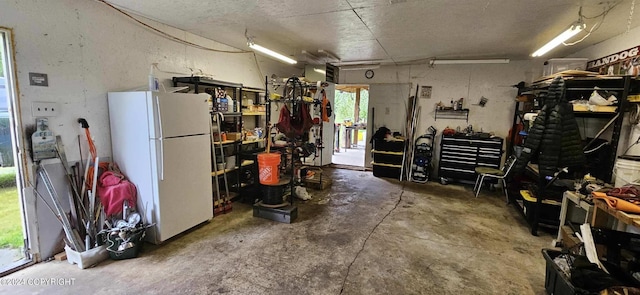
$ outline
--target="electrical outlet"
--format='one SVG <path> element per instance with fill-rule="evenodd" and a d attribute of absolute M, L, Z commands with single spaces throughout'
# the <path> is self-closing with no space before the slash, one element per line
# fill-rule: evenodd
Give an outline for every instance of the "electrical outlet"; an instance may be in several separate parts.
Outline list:
<path fill-rule="evenodd" d="M 32 113 L 33 117 L 54 117 L 58 115 L 59 108 L 57 103 L 53 102 L 32 102 Z"/>

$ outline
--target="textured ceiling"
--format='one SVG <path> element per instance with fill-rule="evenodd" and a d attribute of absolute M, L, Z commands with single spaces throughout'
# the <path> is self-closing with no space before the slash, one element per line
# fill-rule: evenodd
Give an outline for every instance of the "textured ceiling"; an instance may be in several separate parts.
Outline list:
<path fill-rule="evenodd" d="M 585 0 L 368 0 L 214 0 L 210 1 L 194 0 L 107 0 L 111 3 L 125 10 L 240 49 L 248 50 L 245 29 L 256 43 L 303 61 L 307 57 L 301 52 L 306 51 L 320 57 L 319 49 L 328 51 L 340 58 L 340 62 L 327 58 L 323 60 L 339 64 L 357 63 L 370 61 L 395 64 L 408 63 L 431 58 L 496 58 L 529 59 L 530 54 L 578 19 L 579 6 L 583 5 L 583 15 L 588 17 L 600 14 L 607 3 L 619 3 L 606 17 L 601 26 L 582 42 L 573 46 L 557 48 L 542 58 L 562 57 L 588 46 L 625 32 L 632 0 L 605 1 Z M 585 19 L 589 29 L 596 24 L 601 18 Z M 640 26 L 640 16 L 634 15 L 631 27 Z M 581 33 L 576 39 L 585 35 Z"/>

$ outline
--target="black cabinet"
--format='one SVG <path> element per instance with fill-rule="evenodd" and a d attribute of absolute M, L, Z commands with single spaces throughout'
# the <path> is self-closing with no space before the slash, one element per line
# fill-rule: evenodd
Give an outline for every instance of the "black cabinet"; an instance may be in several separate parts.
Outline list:
<path fill-rule="evenodd" d="M 475 181 L 477 176 L 475 172 L 475 167 L 481 167 L 500 168 L 502 153 L 502 149 L 503 139 L 498 137 L 484 138 L 462 134 L 458 134 L 451 136 L 442 135 L 440 145 L 439 174 L 442 184 L 452 180 L 458 180 Z"/>

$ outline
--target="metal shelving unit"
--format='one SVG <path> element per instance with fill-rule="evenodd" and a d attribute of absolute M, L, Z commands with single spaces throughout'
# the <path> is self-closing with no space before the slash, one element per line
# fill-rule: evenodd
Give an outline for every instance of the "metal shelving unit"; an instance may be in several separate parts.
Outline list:
<path fill-rule="evenodd" d="M 256 173 L 251 173 L 255 178 L 257 174 L 256 163 L 255 160 L 242 158 L 243 152 L 246 152 L 244 146 L 254 146 L 261 141 L 226 140 L 221 142 L 219 138 L 214 138 L 212 133 L 212 153 L 216 154 L 222 148 L 229 150 L 229 154 L 225 151 L 225 155 L 234 155 L 235 159 L 234 167 L 227 168 L 225 163 L 225 169 L 218 169 L 217 163 L 212 163 L 212 176 L 216 185 L 216 195 L 220 199 L 221 190 L 227 191 L 230 189 L 234 191 L 227 196 L 227 200 L 240 195 L 241 189 L 246 187 L 251 184 L 241 182 L 244 169 L 250 169 Z M 221 130 L 216 130 L 219 132 L 235 132 L 242 133 L 243 129 L 243 123 L 242 118 L 245 114 L 242 113 L 243 104 L 242 100 L 243 94 L 243 90 L 250 91 L 262 91 L 258 89 L 248 88 L 239 83 L 235 83 L 211 79 L 204 77 L 192 76 L 188 77 L 172 77 L 173 87 L 186 85 L 197 94 L 207 90 L 207 88 L 221 88 L 229 95 L 234 102 L 231 110 L 220 113 L 211 111 L 212 119 L 212 126 L 216 126 L 216 120 L 222 118 L 217 114 L 221 114 L 225 118 L 221 122 Z M 228 185 L 225 179 L 224 186 L 218 178 L 231 176 L 231 180 Z"/>
<path fill-rule="evenodd" d="M 436 107 L 434 115 L 434 121 L 438 119 L 438 117 L 446 119 L 465 119 L 466 122 L 468 122 L 469 113 L 469 109 L 454 110 L 442 109 L 437 109 Z"/>
<path fill-rule="evenodd" d="M 611 136 L 608 143 L 611 149 L 603 166 L 596 171 L 597 175 L 593 175 L 606 182 L 610 182 L 615 164 L 621 131 L 624 120 L 624 113 L 629 109 L 629 103 L 627 99 L 630 93 L 636 93 L 640 90 L 636 78 L 629 76 L 599 76 L 591 77 L 578 76 L 574 77 L 564 77 L 567 102 L 574 99 L 588 99 L 595 86 L 602 90 L 613 91 L 617 92 L 618 104 L 615 112 L 588 112 L 582 111 L 574 112 L 575 118 L 592 119 L 604 119 L 608 121 L 596 136 L 586 144 L 585 150 L 595 147 L 594 142 L 605 130 L 611 128 Z M 546 223 L 541 218 L 542 203 L 546 201 L 544 197 L 544 181 L 537 179 L 540 188 L 539 195 L 533 204 L 534 216 L 528 221 L 531 227 L 531 234 L 537 235 L 538 223 Z M 533 84 L 529 87 L 518 87 L 518 95 L 529 93 L 536 99 L 539 94 L 546 92 L 552 79 L 547 79 Z M 516 101 L 512 130 L 509 145 L 513 146 L 515 139 L 515 132 L 517 124 L 523 122 L 523 115 L 520 111 L 521 102 Z M 519 194 L 510 193 L 510 198 L 515 195 L 510 202 L 520 210 L 524 210 L 522 206 L 518 206 Z M 527 168 L 526 173 L 532 178 L 540 178 L 539 173 L 533 169 Z M 509 154 L 515 152 L 510 147 Z M 539 102 L 539 106 L 545 105 L 543 102 Z"/>

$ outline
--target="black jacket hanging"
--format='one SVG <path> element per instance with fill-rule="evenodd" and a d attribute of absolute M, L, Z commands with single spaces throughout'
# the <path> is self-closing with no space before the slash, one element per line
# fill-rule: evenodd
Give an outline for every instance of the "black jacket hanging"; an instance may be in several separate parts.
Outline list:
<path fill-rule="evenodd" d="M 582 142 L 577 123 L 574 115 L 572 106 L 566 101 L 564 80 L 560 77 L 555 77 L 551 84 L 544 100 L 544 105 L 534 122 L 532 127 L 525 141 L 524 147 L 522 152 L 516 163 L 515 171 L 522 171 L 527 164 L 531 159 L 533 155 L 538 155 L 539 163 L 539 171 L 541 176 L 553 176 L 560 168 L 567 167 L 573 167 L 584 165 L 585 159 L 582 148 Z"/>

